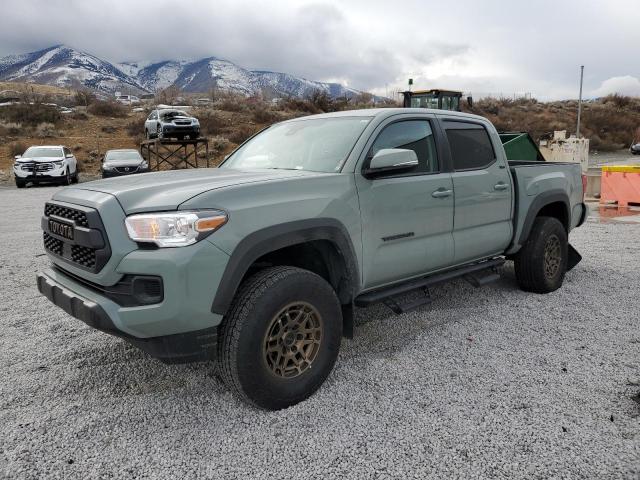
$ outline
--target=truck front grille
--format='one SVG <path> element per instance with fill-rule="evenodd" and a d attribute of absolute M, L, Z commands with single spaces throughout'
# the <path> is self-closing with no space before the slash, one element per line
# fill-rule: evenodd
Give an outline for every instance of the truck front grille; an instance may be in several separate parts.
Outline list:
<path fill-rule="evenodd" d="M 116 172 L 121 173 L 135 173 L 138 171 L 138 167 L 115 167 Z"/>
<path fill-rule="evenodd" d="M 78 225 L 84 227 L 88 227 L 88 223 L 87 214 L 82 211 L 56 204 L 48 203 L 45 206 L 45 216 L 49 216 L 53 215 L 70 220 L 74 221 Z"/>
<path fill-rule="evenodd" d="M 42 220 L 44 247 L 46 251 L 58 260 L 84 270 L 96 273 L 100 271 L 109 260 L 111 253 L 107 235 L 98 211 L 92 208 L 51 202 L 46 203 Z M 72 235 L 66 235 L 66 230 L 58 230 L 58 223 L 73 224 Z"/>
<path fill-rule="evenodd" d="M 57 239 L 53 237 L 46 232 L 43 232 L 44 242 L 45 249 L 53 254 L 61 256 L 63 252 L 63 244 L 62 240 Z"/>
<path fill-rule="evenodd" d="M 73 245 L 72 248 L 71 257 L 72 261 L 76 263 L 92 269 L 96 266 L 96 253 L 95 249 L 78 245 Z"/>

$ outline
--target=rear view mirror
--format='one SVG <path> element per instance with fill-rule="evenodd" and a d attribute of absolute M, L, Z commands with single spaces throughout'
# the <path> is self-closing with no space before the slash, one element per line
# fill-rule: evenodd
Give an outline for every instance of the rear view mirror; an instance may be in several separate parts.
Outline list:
<path fill-rule="evenodd" d="M 376 176 L 381 174 L 392 173 L 397 173 L 411 169 L 418 166 L 419 162 L 415 151 L 407 149 L 380 149 L 373 157 L 370 162 L 369 168 L 363 172 L 367 178 Z"/>
<path fill-rule="evenodd" d="M 17 160 L 21 158 L 23 156 L 21 155 L 15 155 L 14 159 Z"/>

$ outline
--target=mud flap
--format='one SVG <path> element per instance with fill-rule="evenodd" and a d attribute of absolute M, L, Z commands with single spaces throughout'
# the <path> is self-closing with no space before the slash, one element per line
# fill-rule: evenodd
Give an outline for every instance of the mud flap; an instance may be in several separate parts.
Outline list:
<path fill-rule="evenodd" d="M 576 249 L 570 244 L 568 244 L 568 254 L 567 267 L 566 271 L 569 271 L 575 267 L 582 259 L 582 257 Z"/>

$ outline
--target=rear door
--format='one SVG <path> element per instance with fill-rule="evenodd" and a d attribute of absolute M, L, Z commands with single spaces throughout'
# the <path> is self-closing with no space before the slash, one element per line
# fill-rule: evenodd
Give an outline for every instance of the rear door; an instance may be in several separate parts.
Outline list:
<path fill-rule="evenodd" d="M 453 168 L 452 178 L 455 197 L 455 209 L 453 235 L 455 247 L 454 259 L 456 264 L 478 259 L 503 252 L 510 242 L 512 237 L 511 207 L 512 203 L 512 185 L 505 159 L 497 155 L 501 146 L 494 143 L 500 140 L 497 136 L 492 140 L 486 125 L 481 121 L 450 119 L 444 119 L 443 125 L 449 145 Z"/>
<path fill-rule="evenodd" d="M 427 116 L 387 119 L 375 132 L 367 145 L 364 159 L 356 171 L 356 181 L 360 203 L 363 231 L 363 275 L 365 288 L 376 287 L 402 279 L 423 274 L 448 265 L 453 260 L 453 189 L 451 175 L 438 148 L 442 141 L 442 134 L 434 120 Z M 373 155 L 382 148 L 401 148 L 415 150 L 420 164 L 411 171 L 370 179 L 364 177 L 361 172 L 366 169 Z"/>

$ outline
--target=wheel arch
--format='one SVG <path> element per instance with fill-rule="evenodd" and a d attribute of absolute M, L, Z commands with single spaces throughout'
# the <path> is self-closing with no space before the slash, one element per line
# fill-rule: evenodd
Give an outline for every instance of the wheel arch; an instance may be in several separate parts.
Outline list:
<path fill-rule="evenodd" d="M 552 190 L 539 194 L 532 202 L 526 215 L 518 241 L 519 245 L 523 245 L 529 237 L 535 219 L 540 216 L 549 216 L 557 219 L 562 223 L 568 235 L 570 229 L 571 213 L 569 198 L 565 191 L 559 190 Z"/>
<path fill-rule="evenodd" d="M 341 304 L 350 305 L 356 292 L 358 283 L 358 270 L 355 252 L 347 230 L 339 221 L 329 218 L 321 218 L 289 222 L 261 229 L 245 237 L 235 248 L 224 271 L 211 308 L 213 313 L 225 315 L 242 281 L 255 270 L 261 268 L 261 264 L 272 264 L 296 266 L 313 271 L 327 280 L 336 292 Z"/>

